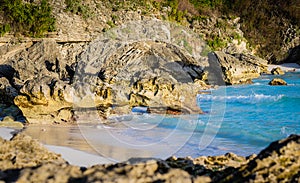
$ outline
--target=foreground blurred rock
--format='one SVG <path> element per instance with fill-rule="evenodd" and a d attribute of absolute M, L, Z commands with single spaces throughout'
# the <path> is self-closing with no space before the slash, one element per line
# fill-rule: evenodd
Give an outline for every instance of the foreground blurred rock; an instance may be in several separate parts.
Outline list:
<path fill-rule="evenodd" d="M 230 153 L 220 156 L 199 157 L 194 159 L 190 158 L 181 158 L 171 157 L 166 160 L 138 158 L 129 159 L 127 162 L 103 165 L 97 165 L 90 167 L 81 167 L 70 165 L 56 154 L 49 152 L 36 141 L 27 136 L 18 134 L 9 141 L 0 139 L 0 180 L 7 182 L 98 182 L 190 182 L 300 182 L 300 135 L 292 135 L 288 138 L 271 143 L 266 149 L 260 152 L 257 156 L 253 155 L 246 158 Z"/>

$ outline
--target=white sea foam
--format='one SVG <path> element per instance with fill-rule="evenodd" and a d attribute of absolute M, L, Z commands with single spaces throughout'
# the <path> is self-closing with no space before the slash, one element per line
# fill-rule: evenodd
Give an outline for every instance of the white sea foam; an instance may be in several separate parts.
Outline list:
<path fill-rule="evenodd" d="M 279 101 L 285 95 L 278 95 L 274 96 L 272 95 L 256 94 L 252 94 L 250 95 L 243 95 L 225 96 L 221 96 L 203 95 L 198 95 L 198 99 L 201 104 L 201 102 L 220 101 L 230 103 L 238 102 L 239 103 L 249 103 L 253 104 L 255 103 L 274 102 Z"/>

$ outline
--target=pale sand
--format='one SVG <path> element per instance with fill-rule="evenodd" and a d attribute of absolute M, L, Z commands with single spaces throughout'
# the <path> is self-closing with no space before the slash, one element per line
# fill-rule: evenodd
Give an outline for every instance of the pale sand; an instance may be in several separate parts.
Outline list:
<path fill-rule="evenodd" d="M 268 65 L 268 70 L 270 71 L 274 68 L 280 67 L 284 72 L 299 72 L 300 70 L 300 65 L 299 65 L 296 63 L 284 63 L 286 64 L 276 65 L 271 65 L 273 64 Z"/>
<path fill-rule="evenodd" d="M 12 138 L 13 137 L 13 133 L 14 134 L 17 132 L 16 129 L 8 128 L 4 127 L 0 127 L 0 137 L 6 140 L 8 140 Z"/>
<path fill-rule="evenodd" d="M 104 157 L 88 153 L 87 153 L 83 151 L 73 149 L 68 147 L 60 146 L 48 145 L 44 145 L 45 147 L 51 151 L 61 155 L 63 159 L 64 159 L 70 163 L 70 164 L 80 166 L 87 167 L 98 164 L 106 164 L 115 163 L 114 161 L 110 161 L 110 160 Z"/>

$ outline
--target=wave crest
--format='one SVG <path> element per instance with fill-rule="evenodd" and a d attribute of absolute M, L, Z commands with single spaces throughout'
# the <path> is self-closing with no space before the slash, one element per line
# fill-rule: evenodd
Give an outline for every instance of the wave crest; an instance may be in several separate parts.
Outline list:
<path fill-rule="evenodd" d="M 260 94 L 243 95 L 225 96 L 216 96 L 201 94 L 197 96 L 198 101 L 201 102 L 221 101 L 223 102 L 232 103 L 238 102 L 239 103 L 254 104 L 259 103 L 274 102 L 278 101 L 284 97 L 284 95 L 275 95 L 277 96 Z"/>

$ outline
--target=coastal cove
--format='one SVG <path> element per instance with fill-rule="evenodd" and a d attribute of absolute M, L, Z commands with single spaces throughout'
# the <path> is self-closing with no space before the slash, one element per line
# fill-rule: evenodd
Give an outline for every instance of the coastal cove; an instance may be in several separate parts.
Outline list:
<path fill-rule="evenodd" d="M 299 91 L 300 87 L 300 72 L 289 72 L 284 75 L 279 77 L 284 79 L 289 84 L 286 86 L 269 86 L 268 83 L 275 75 L 262 75 L 260 78 L 253 80 L 254 84 L 226 86 L 226 96 L 222 96 L 202 94 L 197 97 L 199 104 L 206 114 L 188 116 L 180 119 L 189 125 L 178 126 L 178 117 L 173 118 L 168 116 L 163 119 L 150 114 L 137 115 L 125 121 L 126 125 L 119 125 L 125 122 L 120 121 L 106 126 L 106 128 L 96 123 L 89 123 L 82 125 L 76 125 L 72 127 L 46 126 L 30 125 L 22 132 L 38 140 L 44 144 L 52 146 L 63 146 L 96 155 L 101 155 L 109 159 L 113 162 L 118 161 L 124 161 L 130 158 L 130 152 L 133 157 L 138 157 L 140 155 L 133 153 L 129 147 L 114 147 L 111 140 L 101 140 L 108 130 L 117 137 L 122 137 L 127 144 L 136 143 L 145 144 L 158 143 L 164 134 L 168 134 L 176 129 L 177 137 L 177 142 L 173 146 L 179 145 L 172 153 L 164 155 L 161 151 L 169 146 L 165 146 L 161 149 L 151 149 L 148 155 L 141 153 L 140 157 L 151 157 L 166 159 L 171 155 L 179 157 L 192 156 L 190 157 L 221 155 L 230 152 L 243 156 L 248 156 L 252 154 L 257 154 L 266 147 L 273 141 L 285 138 L 291 134 L 300 134 L 299 116 L 300 108 L 299 109 L 300 97 Z M 224 100 L 226 98 L 226 107 L 221 126 L 212 142 L 205 149 L 199 150 L 199 142 L 208 122 L 212 102 L 216 102 Z M 107 163 L 107 161 L 100 162 L 95 160 L 95 164 L 103 163 Z M 188 137 L 185 143 L 181 138 Z M 55 153 L 61 153 L 57 147 Z M 147 130 L 149 126 L 153 128 Z"/>
<path fill-rule="evenodd" d="M 236 183 L 243 182 L 248 183 L 267 182 L 300 183 L 300 0 L 286 0 L 271 1 L 255 0 L 243 1 L 221 0 L 129 0 L 125 1 L 97 0 L 90 1 L 78 0 L 52 1 L 48 0 L 1 0 L 0 5 L 0 183 L 25 183 L 29 182 L 70 183 L 102 182 L 143 183 Z"/>

